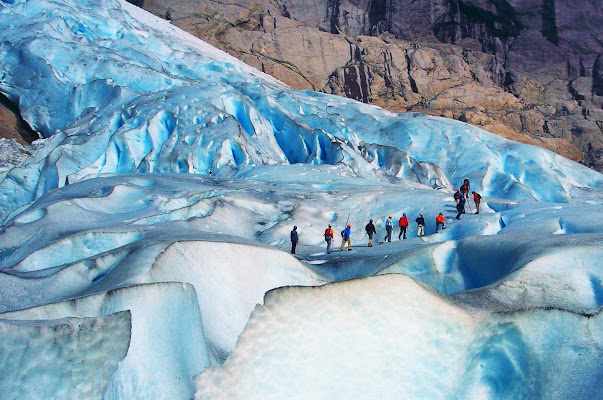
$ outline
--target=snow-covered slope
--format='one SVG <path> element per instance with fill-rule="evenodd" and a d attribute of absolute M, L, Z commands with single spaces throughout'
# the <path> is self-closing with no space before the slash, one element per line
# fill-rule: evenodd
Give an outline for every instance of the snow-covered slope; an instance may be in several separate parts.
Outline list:
<path fill-rule="evenodd" d="M 0 91 L 19 104 L 23 116 L 46 137 L 21 164 L 0 175 L 0 342 L 0 387 L 11 398 L 85 398 L 123 399 L 258 398 L 480 398 L 598 398 L 603 364 L 603 267 L 603 176 L 543 149 L 515 143 L 459 122 L 416 114 L 396 114 L 345 99 L 308 92 L 297 92 L 128 3 L 116 0 L 18 0 L 0 2 Z M 19 364 L 34 372 L 5 374 L 8 354 L 25 354 L 28 346 L 53 355 L 62 351 L 51 342 L 75 334 L 86 336 L 65 344 L 75 352 L 72 358 L 55 356 L 62 369 L 54 371 L 23 356 Z M 458 221 L 451 191 L 465 176 L 484 197 L 480 215 L 466 214 Z M 325 253 L 323 233 L 329 223 L 334 226 L 336 247 L 341 244 L 338 233 L 349 222 L 352 226 L 352 251 Z M 387 215 L 410 216 L 409 239 L 383 244 Z M 76 364 L 106 351 L 113 351 L 94 379 L 84 379 L 94 371 Z M 371 217 L 377 226 L 376 246 L 367 248 L 364 226 Z M 300 239 L 297 256 L 289 255 L 289 233 L 296 224 Z M 53 378 L 37 395 L 31 379 L 36 373 Z M 417 239 L 415 219 L 421 213 L 427 218 L 426 236 Z M 434 218 L 441 211 L 448 220 L 446 229 L 435 234 Z"/>
<path fill-rule="evenodd" d="M 197 378 L 198 390 L 194 399 L 262 399 L 266 398 L 313 399 L 343 398 L 348 399 L 462 399 L 583 398 L 599 397 L 603 331 L 600 311 L 594 315 L 583 315 L 557 310 L 538 309 L 496 313 L 486 309 L 475 309 L 455 300 L 447 299 L 402 275 L 369 278 L 316 288 L 288 288 L 269 292 L 264 305 L 256 308 L 236 350 L 223 366 L 209 369 Z M 575 352 L 580 352 L 582 362 L 575 363 Z"/>

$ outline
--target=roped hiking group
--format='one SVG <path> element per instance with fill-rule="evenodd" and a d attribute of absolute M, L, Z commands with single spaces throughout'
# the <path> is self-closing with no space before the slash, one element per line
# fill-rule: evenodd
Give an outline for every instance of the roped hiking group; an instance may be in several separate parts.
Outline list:
<path fill-rule="evenodd" d="M 472 193 L 477 215 L 480 211 L 481 196 L 479 193 L 470 190 L 469 178 L 466 178 L 461 186 L 454 194 L 456 205 L 457 215 L 454 217 L 459 221 L 462 214 L 465 214 L 465 207 L 466 203 L 469 199 L 469 193 Z M 341 231 L 342 242 L 339 250 L 343 251 L 347 243 L 348 252 L 352 249 L 351 238 L 351 224 L 348 223 L 346 227 Z M 407 230 L 409 226 L 409 221 L 405 212 L 398 221 L 399 231 L 398 240 L 407 239 Z M 368 237 L 368 247 L 373 247 L 373 239 L 377 232 L 372 218 L 365 227 L 365 231 Z M 324 233 L 324 237 L 327 244 L 327 254 L 332 251 L 334 235 L 334 231 L 330 223 Z M 386 234 L 384 241 L 391 242 L 394 229 L 393 219 L 393 215 L 390 214 L 386 220 L 385 224 Z M 425 220 L 422 213 L 414 220 L 417 224 L 417 237 L 423 237 L 425 230 Z M 296 255 L 296 249 L 299 239 L 296 225 L 290 233 L 291 245 L 291 253 Z M 441 212 L 435 217 L 436 228 L 435 232 L 438 233 L 442 229 L 446 229 L 446 219 Z"/>

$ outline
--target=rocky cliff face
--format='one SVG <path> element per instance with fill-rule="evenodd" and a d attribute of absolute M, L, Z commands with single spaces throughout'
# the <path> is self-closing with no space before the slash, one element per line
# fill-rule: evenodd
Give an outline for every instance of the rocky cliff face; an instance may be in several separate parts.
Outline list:
<path fill-rule="evenodd" d="M 599 0 L 564 1 L 556 0 L 427 0 L 327 0 L 311 2 L 303 0 L 218 0 L 203 2 L 192 0 L 134 0 L 138 5 L 173 22 L 184 29 L 298 89 L 307 89 L 342 95 L 397 111 L 418 111 L 459 119 L 513 139 L 546 147 L 603 172 L 603 2 Z"/>
<path fill-rule="evenodd" d="M 16 140 L 21 145 L 25 146 L 31 143 L 39 137 L 22 118 L 17 108 L 10 100 L 0 93 L 0 138 Z"/>

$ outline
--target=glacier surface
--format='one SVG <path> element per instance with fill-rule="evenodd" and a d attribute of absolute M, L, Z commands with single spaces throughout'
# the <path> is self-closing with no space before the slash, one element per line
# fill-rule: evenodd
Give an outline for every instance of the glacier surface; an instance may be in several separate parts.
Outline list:
<path fill-rule="evenodd" d="M 603 266 L 603 176 L 546 150 L 513 142 L 461 122 L 417 114 L 397 114 L 336 96 L 296 91 L 122 0 L 0 0 L 0 91 L 17 104 L 25 120 L 43 136 L 20 163 L 0 173 L 0 397 L 142 399 L 386 398 L 515 399 L 519 398 L 600 399 L 603 377 Z M 484 196 L 479 216 L 468 212 L 457 221 L 453 191 L 465 177 Z M 349 222 L 352 227 L 352 251 L 326 253 L 322 234 L 329 223 L 337 233 Z M 407 240 L 384 243 L 386 216 L 406 213 L 411 221 Z M 364 226 L 371 217 L 377 226 L 377 245 L 368 249 Z M 289 255 L 289 231 L 298 225 L 300 239 L 297 256 Z M 417 238 L 415 219 L 421 213 L 427 218 L 426 236 Z M 446 229 L 435 234 L 435 216 L 442 211 L 448 220 Z M 43 353 L 46 365 L 35 358 Z"/>
<path fill-rule="evenodd" d="M 120 361 L 125 358 L 130 342 L 131 321 L 129 312 L 126 311 L 96 318 L 65 318 L 57 320 L 41 320 L 31 321 L 0 319 L 0 334 L 2 338 L 0 345 L 0 398 L 5 399 L 46 398 L 60 399 L 71 398 L 102 399 L 111 377 L 117 369 Z"/>

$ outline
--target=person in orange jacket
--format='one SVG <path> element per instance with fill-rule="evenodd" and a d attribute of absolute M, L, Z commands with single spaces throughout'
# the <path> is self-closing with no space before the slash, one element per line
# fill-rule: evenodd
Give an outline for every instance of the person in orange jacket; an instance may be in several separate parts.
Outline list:
<path fill-rule="evenodd" d="M 403 234 L 403 239 L 407 239 L 406 234 L 409 223 L 405 213 L 403 213 L 403 215 L 399 220 L 400 233 L 399 234 L 399 239 L 400 241 Z"/>
<path fill-rule="evenodd" d="M 481 195 L 478 193 L 474 191 L 472 192 L 473 196 L 474 202 L 476 206 L 476 214 L 479 214 L 480 208 L 481 199 Z"/>
<path fill-rule="evenodd" d="M 327 229 L 326 227 L 324 235 L 327 245 L 327 252 L 329 255 L 332 249 L 332 243 L 334 235 L 334 231 L 331 224 L 329 224 Z"/>
<path fill-rule="evenodd" d="M 442 226 L 442 229 L 445 229 L 445 225 L 446 219 L 441 212 L 435 219 L 436 223 L 436 231 L 434 232 L 438 233 L 440 225 Z"/>

